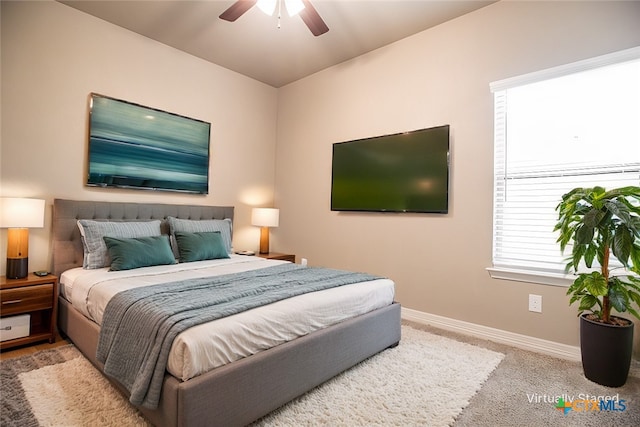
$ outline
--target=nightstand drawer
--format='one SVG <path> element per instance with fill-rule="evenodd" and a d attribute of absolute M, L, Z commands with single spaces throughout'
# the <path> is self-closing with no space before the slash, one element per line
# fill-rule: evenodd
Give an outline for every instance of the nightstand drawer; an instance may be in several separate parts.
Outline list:
<path fill-rule="evenodd" d="M 54 284 L 44 284 L 19 288 L 7 289 L 0 291 L 0 314 L 3 316 L 18 313 L 22 313 L 35 310 L 39 310 L 51 308 L 53 303 Z"/>
<path fill-rule="evenodd" d="M 23 315 L 19 315 L 0 318 L 0 341 L 5 341 L 19 338 L 26 337 L 30 334 L 30 314 L 25 314 Z"/>

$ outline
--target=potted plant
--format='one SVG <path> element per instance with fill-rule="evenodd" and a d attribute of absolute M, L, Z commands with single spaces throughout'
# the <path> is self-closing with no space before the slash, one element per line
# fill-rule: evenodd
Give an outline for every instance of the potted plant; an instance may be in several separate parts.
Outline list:
<path fill-rule="evenodd" d="M 640 320 L 640 315 L 634 306 L 640 305 L 640 209 L 640 187 L 628 186 L 607 191 L 602 187 L 576 188 L 564 195 L 556 208 L 558 220 L 554 230 L 559 230 L 558 242 L 562 251 L 571 242 L 572 254 L 566 268 L 577 273 L 577 277 L 566 293 L 571 296 L 569 304 L 579 302 L 580 330 L 580 341 L 583 367 L 585 375 L 588 379 L 605 386 L 618 387 L 626 383 L 632 355 L 633 339 L 633 321 L 610 314 L 613 308 L 619 313 L 627 312 Z M 581 262 L 590 270 L 595 260 L 599 268 L 588 272 L 578 272 Z M 619 272 L 612 274 L 612 259 L 617 259 Z"/>

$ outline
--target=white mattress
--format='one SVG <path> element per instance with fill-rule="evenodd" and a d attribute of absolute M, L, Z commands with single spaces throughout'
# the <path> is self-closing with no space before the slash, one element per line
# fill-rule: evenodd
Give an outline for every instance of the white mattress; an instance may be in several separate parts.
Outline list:
<path fill-rule="evenodd" d="M 298 296 L 191 328 L 176 337 L 170 353 L 167 369 L 175 377 L 187 380 L 215 368 L 345 320 L 391 304 L 394 297 L 394 283 L 388 279 L 380 279 L 330 289 Z M 206 261 L 110 272 L 107 268 L 92 270 L 78 268 L 67 271 L 61 276 L 61 293 L 75 308 L 100 325 L 104 310 L 112 295 L 127 289 L 205 276 L 226 274 L 277 265 L 286 262 L 253 257 L 232 255 L 229 259 Z"/>

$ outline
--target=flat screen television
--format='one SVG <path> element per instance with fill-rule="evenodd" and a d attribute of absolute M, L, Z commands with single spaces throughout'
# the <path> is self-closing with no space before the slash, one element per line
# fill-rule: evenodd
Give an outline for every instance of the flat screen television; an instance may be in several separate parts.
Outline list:
<path fill-rule="evenodd" d="M 171 191 L 204 194 L 208 194 L 209 155 L 210 139 L 210 123 L 116 99 L 92 93 L 90 97 L 89 116 L 89 140 L 87 185 L 92 186 Z"/>
<path fill-rule="evenodd" d="M 449 125 L 442 126 L 408 132 L 338 143 L 333 143 L 331 198 L 331 211 L 413 212 L 418 213 L 448 213 L 449 157 Z"/>

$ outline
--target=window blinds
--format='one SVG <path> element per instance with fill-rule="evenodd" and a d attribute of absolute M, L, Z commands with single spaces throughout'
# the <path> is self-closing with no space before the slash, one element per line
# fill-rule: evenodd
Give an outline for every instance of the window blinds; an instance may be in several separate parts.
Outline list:
<path fill-rule="evenodd" d="M 563 255 L 556 242 L 558 234 L 553 231 L 557 218 L 555 208 L 563 195 L 573 188 L 599 186 L 610 188 L 640 184 L 640 59 L 629 60 L 629 52 L 602 59 L 583 61 L 577 66 L 562 66 L 555 75 L 551 70 L 492 84 L 494 95 L 494 182 L 493 267 L 545 273 L 563 273 L 571 248 L 567 247 Z M 640 58 L 640 49 L 632 49 L 635 58 Z M 619 65 L 620 57 L 626 62 Z M 566 70 L 579 71 L 572 74 Z"/>

